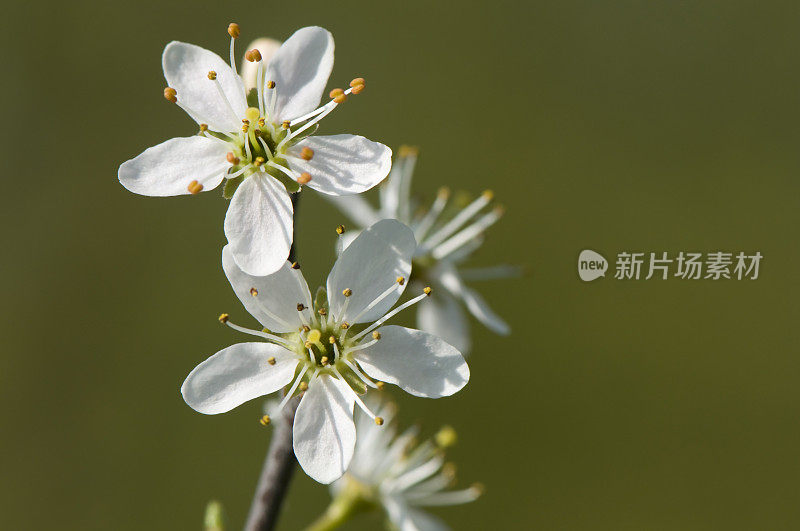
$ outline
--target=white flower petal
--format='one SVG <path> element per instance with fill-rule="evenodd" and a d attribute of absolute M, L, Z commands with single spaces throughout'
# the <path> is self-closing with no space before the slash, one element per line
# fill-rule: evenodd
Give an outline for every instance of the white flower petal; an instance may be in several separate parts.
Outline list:
<path fill-rule="evenodd" d="M 354 402 L 353 393 L 345 383 L 328 375 L 322 375 L 313 381 L 305 393 L 297 410 L 293 430 L 293 443 L 295 454 L 303 470 L 313 479 L 321 483 L 328 484 L 341 477 L 349 465 L 354 451 L 356 435 L 353 413 Z"/>
<path fill-rule="evenodd" d="M 372 188 L 385 178 L 391 167 L 391 149 L 384 145 L 356 135 L 342 134 L 327 136 L 313 136 L 300 141 L 289 150 L 288 164 L 291 169 L 299 173 L 308 172 L 312 180 L 305 185 L 327 195 L 344 195 L 360 193 Z M 309 162 L 300 158 L 300 151 L 306 146 L 314 151 L 313 157 Z"/>
<path fill-rule="evenodd" d="M 308 286 L 300 270 L 292 269 L 290 262 L 284 262 L 283 266 L 274 273 L 266 276 L 253 276 L 243 272 L 234 259 L 230 246 L 226 244 L 222 253 L 222 263 L 225 273 L 235 292 L 249 313 L 258 319 L 261 324 L 273 332 L 295 332 L 302 324 L 296 307 L 299 302 L 311 308 L 312 300 Z M 257 292 L 251 292 L 254 287 Z"/>
<path fill-rule="evenodd" d="M 293 236 L 293 209 L 290 197 L 283 184 L 271 176 L 264 174 L 254 174 L 243 181 L 236 191 L 230 203 L 224 222 L 224 231 L 229 242 L 233 257 L 242 270 L 251 275 L 262 276 L 273 273 L 283 266 L 288 256 Z"/>
<path fill-rule="evenodd" d="M 123 163 L 118 169 L 118 177 L 121 184 L 130 191 L 138 194 L 150 196 L 171 196 L 189 194 L 188 186 L 194 180 L 203 185 L 203 190 L 210 190 L 219 185 L 230 165 L 226 160 L 228 149 L 224 143 L 198 136 L 183 138 L 174 138 L 147 149 L 136 157 Z"/>
<path fill-rule="evenodd" d="M 346 313 L 343 317 L 350 323 L 375 321 L 386 313 L 402 295 L 402 287 L 381 301 L 357 320 L 351 320 L 381 294 L 396 283 L 396 279 L 401 276 L 408 279 L 411 271 L 411 261 L 416 245 L 412 230 L 396 220 L 382 220 L 362 232 L 338 258 L 327 279 L 327 290 L 331 313 L 340 320 L 345 297 L 341 294 L 346 288 L 352 290 Z"/>
<path fill-rule="evenodd" d="M 383 505 L 392 523 L 401 531 L 449 531 L 450 528 L 437 518 L 421 511 L 412 508 L 399 496 L 388 496 L 383 499 Z"/>
<path fill-rule="evenodd" d="M 266 343 L 243 343 L 233 345 L 218 352 L 200 364 L 188 375 L 181 388 L 181 392 L 186 403 L 196 411 L 206 414 L 217 414 L 226 412 L 252 399 L 275 392 L 291 382 L 297 363 L 295 354 L 277 345 Z M 275 357 L 275 364 L 271 365 L 268 361 L 270 357 Z"/>
<path fill-rule="evenodd" d="M 315 109 L 319 103 L 332 70 L 334 58 L 334 42 L 331 33 L 321 27 L 305 27 L 295 32 L 278 50 L 272 58 L 267 67 L 266 80 L 276 82 L 276 92 L 275 116 L 270 118 L 276 123 L 299 117 Z"/>
<path fill-rule="evenodd" d="M 466 385 L 470 374 L 469 369 L 461 353 L 443 340 L 431 334 L 417 330 L 392 325 L 378 328 L 381 338 L 376 344 L 355 353 L 355 358 L 368 376 L 378 380 L 397 385 L 412 395 L 433 398 L 452 395 Z"/>
<path fill-rule="evenodd" d="M 417 328 L 442 338 L 466 356 L 471 348 L 471 341 L 469 333 L 469 327 L 465 313 L 458 301 L 447 293 L 439 293 L 420 301 L 417 316 Z"/>
<path fill-rule="evenodd" d="M 455 269 L 451 267 L 443 270 L 438 276 L 439 281 L 443 284 L 446 289 L 462 300 L 472 315 L 491 330 L 498 334 L 505 335 L 510 334 L 510 327 L 504 320 L 491 309 L 485 299 L 475 291 L 464 284 Z"/>
<path fill-rule="evenodd" d="M 281 42 L 271 38 L 259 38 L 250 43 L 246 49 L 248 50 L 258 49 L 261 55 L 263 64 L 266 66 L 282 44 Z M 240 74 L 248 91 L 257 87 L 257 82 L 258 62 L 253 62 L 243 59 L 240 71 Z"/>
<path fill-rule="evenodd" d="M 191 116 L 199 123 L 206 123 L 211 130 L 227 132 L 239 131 L 247 105 L 242 80 L 235 75 L 229 65 L 215 53 L 195 45 L 174 41 L 166 45 L 162 58 L 162 65 L 168 86 L 176 90 L 178 102 L 186 105 L 198 115 Z M 232 112 L 208 76 L 209 71 L 214 71 L 225 95 L 232 108 Z"/>

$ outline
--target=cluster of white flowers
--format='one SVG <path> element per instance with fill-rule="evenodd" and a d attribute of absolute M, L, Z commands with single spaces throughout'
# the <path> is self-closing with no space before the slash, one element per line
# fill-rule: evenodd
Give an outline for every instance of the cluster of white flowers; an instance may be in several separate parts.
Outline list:
<path fill-rule="evenodd" d="M 351 499 L 354 488 L 358 499 L 383 508 L 392 524 L 404 531 L 445 528 L 439 521 L 415 507 L 469 502 L 478 497 L 480 489 L 446 491 L 452 480 L 451 467 L 445 465 L 439 447 L 429 441 L 411 449 L 412 429 L 397 437 L 393 406 L 373 394 L 389 383 L 414 396 L 432 398 L 448 397 L 464 387 L 471 376 L 463 355 L 471 347 L 463 307 L 496 333 L 508 334 L 508 326 L 464 280 L 505 276 L 517 272 L 506 266 L 469 271 L 460 266 L 481 244 L 483 232 L 501 217 L 488 191 L 467 205 L 458 206 L 444 190 L 427 210 L 419 213 L 409 191 L 417 151 L 404 148 L 392 169 L 390 148 L 357 135 L 313 136 L 321 119 L 352 95 L 364 91 L 364 78 L 354 78 L 347 89 L 332 89 L 329 102 L 319 105 L 333 66 L 333 37 L 324 28 L 308 27 L 298 30 L 284 44 L 264 38 L 253 43 L 240 70 L 236 68 L 235 47 L 240 28 L 231 23 L 229 64 L 210 50 L 174 41 L 164 49 L 165 98 L 180 107 L 200 125 L 197 135 L 167 140 L 119 166 L 119 180 L 128 191 L 151 196 L 193 195 L 224 183 L 223 196 L 231 201 L 223 224 L 228 243 L 222 250 L 222 267 L 235 293 L 260 326 L 252 330 L 233 323 L 228 314 L 221 314 L 219 321 L 260 341 L 235 344 L 216 353 L 191 370 L 180 390 L 187 405 L 204 414 L 220 414 L 256 398 L 278 392 L 281 399 L 272 401 L 260 422 L 269 424 L 294 396 L 300 399 L 291 429 L 295 456 L 306 473 L 318 482 L 330 484 L 337 500 Z M 313 297 L 297 263 L 288 261 L 293 242 L 293 198 L 305 185 L 331 197 L 359 226 L 355 232 L 339 228 L 338 257 L 323 287 Z M 385 323 L 397 314 L 419 303 L 418 330 Z M 357 196 L 387 178 L 377 210 Z M 408 286 L 413 293 L 409 300 L 396 306 Z M 355 405 L 362 411 L 354 423 Z"/>

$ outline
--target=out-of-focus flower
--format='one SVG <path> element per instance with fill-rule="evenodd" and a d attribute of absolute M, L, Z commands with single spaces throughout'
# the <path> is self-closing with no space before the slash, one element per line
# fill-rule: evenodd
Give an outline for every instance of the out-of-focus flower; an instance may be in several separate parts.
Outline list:
<path fill-rule="evenodd" d="M 231 200 L 224 223 L 224 230 L 236 263 L 249 274 L 264 275 L 278 271 L 287 258 L 293 238 L 293 208 L 289 194 L 305 185 L 325 194 L 340 195 L 359 193 L 371 188 L 386 176 L 391 166 L 391 149 L 358 135 L 312 136 L 319 122 L 352 94 L 360 93 L 366 87 L 363 78 L 354 79 L 347 90 L 333 89 L 330 102 L 318 106 L 333 66 L 334 44 L 331 34 L 323 28 L 308 27 L 298 30 L 276 51 L 267 65 L 258 49 L 247 51 L 246 59 L 256 65 L 256 89 L 248 92 L 235 64 L 234 43 L 239 34 L 238 26 L 231 23 L 230 65 L 213 52 L 191 44 L 172 42 L 165 47 L 162 63 L 168 85 L 163 95 L 188 113 L 200 125 L 200 132 L 192 137 L 174 138 L 150 148 L 120 166 L 118 176 L 122 185 L 132 192 L 150 196 L 168 196 L 199 193 L 216 187 L 225 180 L 224 195 Z"/>
<path fill-rule="evenodd" d="M 253 331 L 233 324 L 225 313 L 219 319 L 234 329 L 263 338 L 266 342 L 240 343 L 222 350 L 195 367 L 180 388 L 186 403 L 199 412 L 211 415 L 226 412 L 249 400 L 289 387 L 276 411 L 261 420 L 267 424 L 293 395 L 302 394 L 293 426 L 294 448 L 298 461 L 309 476 L 322 483 L 329 483 L 340 477 L 351 462 L 356 436 L 353 413 L 355 403 L 379 426 L 384 420 L 371 412 L 359 396 L 388 382 L 415 396 L 437 398 L 450 395 L 461 389 L 469 379 L 469 368 L 458 350 L 433 334 L 384 323 L 400 311 L 428 297 L 432 291 L 426 287 L 421 294 L 392 310 L 405 288 L 416 243 L 410 229 L 396 220 L 382 220 L 363 232 L 337 260 L 327 279 L 327 290 L 320 290 L 313 301 L 305 280 L 297 267 L 287 261 L 277 273 L 262 277 L 248 275 L 234 261 L 230 246 L 223 248 L 223 268 L 238 298 L 265 329 Z"/>
<path fill-rule="evenodd" d="M 442 291 L 443 295 L 420 305 L 417 315 L 417 326 L 423 330 L 434 332 L 455 346 L 463 353 L 467 353 L 471 346 L 468 321 L 462 307 L 466 308 L 476 319 L 496 333 L 506 335 L 511 331 L 506 322 L 491 309 L 485 299 L 465 282 L 517 276 L 521 273 L 518 267 L 506 265 L 478 268 L 467 268 L 462 264 L 482 245 L 484 232 L 500 219 L 503 212 L 501 207 L 493 205 L 493 192 L 485 191 L 476 199 L 465 202 L 451 197 L 450 190 L 442 188 L 434 202 L 427 208 L 419 206 L 411 194 L 411 179 L 417 156 L 417 149 L 402 146 L 387 181 L 380 189 L 380 206 L 375 208 L 361 196 L 330 198 L 344 213 L 360 227 L 367 227 L 381 219 L 397 219 L 412 228 L 418 244 L 414 257 L 414 279 Z M 339 252 L 346 247 L 359 231 L 349 231 L 339 242 Z"/>
<path fill-rule="evenodd" d="M 358 415 L 356 419 L 357 443 L 353 459 L 345 475 L 331 486 L 334 502 L 331 508 L 341 510 L 342 505 L 348 504 L 352 507 L 359 507 L 366 503 L 382 508 L 393 526 L 402 531 L 437 531 L 449 529 L 441 520 L 421 510 L 420 507 L 463 504 L 473 501 L 480 496 L 482 489 L 478 484 L 463 490 L 448 490 L 455 481 L 455 466 L 445 462 L 444 449 L 455 443 L 455 431 L 449 427 L 442 428 L 433 439 L 414 444 L 418 429 L 411 427 L 398 436 L 394 422 L 395 408 L 392 403 L 371 401 L 370 405 L 385 419 L 385 425 L 378 429 L 367 416 Z"/>

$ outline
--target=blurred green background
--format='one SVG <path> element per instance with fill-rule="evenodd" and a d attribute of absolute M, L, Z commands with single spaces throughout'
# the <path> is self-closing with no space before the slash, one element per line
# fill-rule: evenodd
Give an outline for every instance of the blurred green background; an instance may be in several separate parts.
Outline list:
<path fill-rule="evenodd" d="M 196 362 L 243 337 L 216 324 L 222 310 L 250 325 L 219 267 L 225 201 L 215 192 L 193 197 L 154 199 L 131 195 L 117 183 L 117 166 L 152 144 L 196 131 L 192 121 L 162 98 L 161 50 L 173 38 L 199 44 L 226 56 L 229 21 L 242 25 L 241 54 L 251 38 L 266 35 L 284 39 L 300 26 L 320 24 L 334 32 L 337 49 L 331 87 L 363 75 L 369 87 L 324 121 L 322 133 L 356 132 L 394 147 L 407 142 L 422 147 L 415 188 L 430 197 L 441 184 L 476 192 L 491 187 L 508 211 L 474 261 L 523 263 L 530 271 L 526 279 L 482 285 L 483 293 L 516 330 L 506 339 L 476 327 L 471 382 L 460 395 L 438 401 L 402 398 L 401 424 L 422 423 L 430 433 L 445 421 L 457 428 L 461 442 L 449 455 L 458 465 L 461 484 L 482 481 L 488 492 L 478 503 L 435 511 L 457 529 L 796 529 L 800 527 L 798 264 L 800 139 L 800 9 L 796 2 L 697 1 L 371 2 L 195 2 L 8 2 L 3 9 L 2 155 L 6 186 L 2 206 L 3 261 L 0 375 L 0 519 L 5 529 L 199 529 L 207 500 L 223 501 L 233 530 L 243 523 L 271 431 L 259 426 L 260 402 L 214 418 L 199 415 L 183 404 L 178 387 Z M 759 251 L 765 256 L 758 281 L 579 281 L 576 257 L 586 247 L 613 256 L 617 251 Z M 322 282 L 333 260 L 334 227 L 345 219 L 316 194 L 307 193 L 297 219 L 299 255 L 310 284 Z M 328 500 L 326 489 L 298 473 L 282 521 L 282 529 L 297 529 L 311 521 Z M 363 517 L 351 529 L 375 529 L 379 518 Z"/>

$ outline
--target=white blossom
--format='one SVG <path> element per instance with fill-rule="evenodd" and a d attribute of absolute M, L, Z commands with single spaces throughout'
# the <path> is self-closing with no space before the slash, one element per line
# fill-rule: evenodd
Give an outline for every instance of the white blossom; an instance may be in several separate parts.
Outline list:
<path fill-rule="evenodd" d="M 493 199 L 493 193 L 487 190 L 476 199 L 465 205 L 457 205 L 448 189 L 441 189 L 433 203 L 427 208 L 421 208 L 413 198 L 411 192 L 412 175 L 418 154 L 413 148 L 403 147 L 385 183 L 380 189 L 380 206 L 375 208 L 361 196 L 330 198 L 358 227 L 367 227 L 381 219 L 397 219 L 412 228 L 419 244 L 413 259 L 415 276 L 441 292 L 441 296 L 421 303 L 417 315 L 417 325 L 420 329 L 435 333 L 466 354 L 471 346 L 468 321 L 463 308 L 495 333 L 506 335 L 511 331 L 508 324 L 491 309 L 483 297 L 465 282 L 516 276 L 520 274 L 519 268 L 507 265 L 477 268 L 464 268 L 464 263 L 482 245 L 484 232 L 502 217 L 502 208 L 496 206 L 487 210 Z M 339 250 L 344 249 L 359 231 L 349 231 L 339 242 Z"/>
<path fill-rule="evenodd" d="M 429 506 L 457 505 L 474 501 L 480 496 L 482 488 L 477 485 L 461 490 L 448 490 L 455 481 L 455 470 L 453 465 L 445 462 L 443 449 L 454 442 L 455 434 L 452 428 L 445 427 L 434 438 L 415 445 L 418 430 L 414 427 L 408 429 L 398 436 L 394 420 L 395 406 L 387 401 L 382 404 L 369 403 L 385 420 L 385 426 L 377 427 L 365 415 L 357 415 L 356 422 L 357 443 L 352 461 L 345 475 L 330 486 L 333 496 L 350 496 L 354 493 L 363 500 L 379 505 L 386 513 L 391 523 L 401 531 L 440 531 L 449 529 L 442 521 L 419 508 Z"/>
<path fill-rule="evenodd" d="M 382 144 L 354 135 L 312 136 L 321 120 L 349 96 L 364 89 L 364 78 L 354 79 L 347 90 L 333 89 L 330 101 L 318 107 L 333 66 L 334 44 L 331 34 L 323 28 L 308 27 L 298 30 L 273 54 L 267 65 L 257 49 L 247 51 L 246 58 L 256 65 L 256 89 L 249 94 L 235 64 L 234 43 L 239 34 L 238 26 L 233 23 L 229 29 L 231 36 L 230 65 L 213 52 L 191 44 L 172 42 L 164 49 L 162 64 L 168 86 L 164 92 L 165 97 L 179 106 L 200 125 L 200 133 L 190 137 L 174 138 L 150 148 L 119 167 L 119 181 L 130 191 L 147 196 L 170 196 L 197 193 L 215 188 L 226 180 L 224 194 L 231 199 L 224 225 L 231 252 L 238 265 L 250 274 L 263 275 L 279 270 L 288 256 L 293 236 L 293 208 L 289 194 L 306 185 L 324 194 L 337 195 L 360 193 L 372 187 L 386 176 L 391 166 L 391 150 Z"/>
<path fill-rule="evenodd" d="M 384 323 L 400 311 L 428 297 L 431 288 L 392 310 L 405 288 L 416 243 L 410 229 L 396 220 L 384 220 L 365 230 L 337 260 L 327 279 L 327 297 L 320 294 L 313 300 L 303 275 L 289 262 L 271 276 L 252 276 L 243 271 L 234 260 L 230 245 L 223 248 L 223 268 L 235 292 L 246 308 L 263 326 L 264 330 L 250 330 L 233 324 L 225 313 L 219 319 L 235 329 L 262 338 L 267 342 L 241 343 L 221 350 L 196 367 L 184 381 L 181 391 L 186 403 L 199 412 L 211 415 L 226 412 L 249 400 L 287 388 L 281 403 L 270 416 L 274 417 L 291 397 L 303 393 L 293 426 L 295 455 L 306 473 L 319 482 L 330 483 L 343 474 L 353 454 L 356 435 L 352 410 L 357 403 L 378 425 L 383 420 L 371 412 L 359 396 L 388 382 L 415 396 L 433 398 L 452 395 L 463 387 L 469 379 L 469 368 L 458 350 L 441 339 L 425 332 Z"/>

